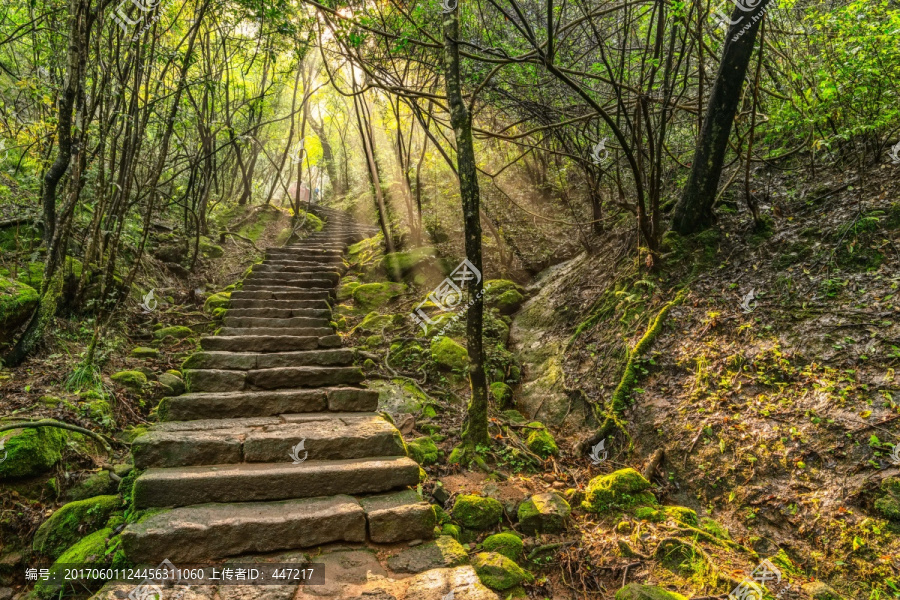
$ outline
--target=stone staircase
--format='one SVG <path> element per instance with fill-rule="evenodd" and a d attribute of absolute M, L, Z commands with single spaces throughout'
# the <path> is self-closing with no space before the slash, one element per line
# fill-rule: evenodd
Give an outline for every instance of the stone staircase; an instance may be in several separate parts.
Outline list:
<path fill-rule="evenodd" d="M 317 207 L 316 212 L 327 220 L 325 229 L 292 246 L 268 249 L 263 263 L 256 266 L 231 298 L 222 329 L 201 341 L 201 349 L 183 365 L 188 393 L 163 400 L 158 411 L 162 421 L 132 443 L 135 467 L 143 471 L 134 485 L 134 504 L 137 509 L 161 509 L 128 526 L 121 535 L 127 559 L 138 564 L 156 564 L 165 559 L 177 563 L 209 563 L 233 557 L 300 549 L 338 542 L 389 544 L 433 537 L 434 511 L 411 490 L 419 481 L 419 466 L 407 456 L 400 433 L 377 413 L 377 393 L 362 387 L 363 373 L 354 363 L 354 350 L 344 349 L 331 324 L 331 304 L 337 284 L 346 267 L 342 256 L 349 244 L 374 234 L 374 229 L 353 223 L 344 213 Z"/>

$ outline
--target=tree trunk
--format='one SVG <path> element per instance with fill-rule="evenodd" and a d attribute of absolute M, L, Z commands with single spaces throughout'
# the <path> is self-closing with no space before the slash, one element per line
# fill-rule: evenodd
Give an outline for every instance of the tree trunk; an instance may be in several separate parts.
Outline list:
<path fill-rule="evenodd" d="M 317 122 L 314 117 L 310 114 L 310 123 L 311 127 L 319 139 L 322 147 L 322 161 L 332 185 L 332 192 L 335 197 L 340 197 L 344 195 L 343 182 L 339 176 L 337 166 L 335 162 L 333 150 L 326 134 L 324 123 Z"/>
<path fill-rule="evenodd" d="M 479 273 L 483 272 L 482 263 L 480 208 L 480 197 L 473 143 L 471 118 L 463 99 L 460 80 L 460 63 L 458 43 L 459 25 L 457 8 L 443 16 L 445 82 L 452 126 L 457 146 L 457 163 L 464 220 L 466 257 Z M 469 282 L 470 305 L 467 312 L 467 348 L 469 356 L 469 377 L 471 389 L 471 399 L 468 406 L 466 421 L 462 435 L 463 445 L 473 451 L 477 444 L 488 444 L 488 402 L 482 337 L 483 327 L 483 284 L 481 276 Z"/>
<path fill-rule="evenodd" d="M 750 14 L 736 7 L 731 16 L 732 24 L 728 31 L 718 72 L 711 91 L 698 145 L 695 151 L 691 173 L 682 197 L 675 208 L 672 226 L 673 230 L 684 235 L 706 228 L 712 221 L 712 207 L 723 167 L 728 141 L 740 99 L 741 90 L 750 62 L 758 30 L 769 4 L 769 0 L 762 0 L 757 8 Z"/>

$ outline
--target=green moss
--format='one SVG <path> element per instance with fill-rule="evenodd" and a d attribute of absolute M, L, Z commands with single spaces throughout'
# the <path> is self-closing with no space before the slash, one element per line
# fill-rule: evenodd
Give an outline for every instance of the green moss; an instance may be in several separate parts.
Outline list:
<path fill-rule="evenodd" d="M 362 284 L 356 287 L 352 292 L 353 299 L 360 308 L 367 310 L 372 310 L 383 306 L 406 291 L 406 286 L 402 284 L 389 282 L 372 283 Z"/>
<path fill-rule="evenodd" d="M 488 291 L 484 292 L 489 303 L 491 298 L 496 298 L 509 291 L 516 291 L 521 294 L 524 293 L 524 289 L 520 286 L 512 281 L 504 279 L 493 279 L 484 281 L 484 288 Z"/>
<path fill-rule="evenodd" d="M 571 507 L 564 497 L 556 492 L 548 492 L 534 495 L 520 504 L 517 511 L 517 517 L 522 530 L 527 533 L 555 533 L 565 530 L 566 522 L 571 512 Z"/>
<path fill-rule="evenodd" d="M 463 371 L 468 368 L 469 360 L 468 354 L 466 348 L 447 336 L 442 336 L 432 340 L 430 349 L 432 358 L 437 365 L 445 369 L 459 371 Z"/>
<path fill-rule="evenodd" d="M 453 518 L 465 528 L 479 530 L 484 530 L 499 523 L 503 511 L 501 503 L 495 499 L 473 495 L 461 495 L 456 498 L 452 511 Z"/>
<path fill-rule="evenodd" d="M 526 440 L 526 444 L 529 449 L 542 458 L 546 459 L 552 456 L 558 455 L 559 449 L 552 434 L 539 422 L 533 422 L 528 424 L 529 427 L 535 427 L 538 429 L 532 429 Z"/>
<path fill-rule="evenodd" d="M 639 473 L 632 468 L 625 468 L 606 475 L 598 476 L 589 481 L 582 506 L 586 511 L 598 513 L 614 508 L 628 507 L 640 504 L 656 504 L 655 498 L 648 491 L 652 485 Z"/>
<path fill-rule="evenodd" d="M 433 464 L 438 461 L 438 449 L 431 437 L 425 436 L 407 442 L 407 447 L 411 458 L 421 465 L 425 466 Z"/>
<path fill-rule="evenodd" d="M 169 326 L 171 327 L 166 327 L 156 330 L 153 335 L 156 340 L 161 340 L 167 337 L 172 337 L 176 339 L 184 339 L 193 335 L 193 331 L 189 328 L 184 326 Z"/>
<path fill-rule="evenodd" d="M 653 522 L 661 522 L 665 520 L 666 516 L 664 512 L 652 507 L 643 506 L 635 509 L 634 516 L 638 519 Z"/>
<path fill-rule="evenodd" d="M 28 477 L 39 475 L 48 471 L 61 459 L 62 452 L 66 445 L 67 437 L 66 431 L 58 428 L 50 427 L 42 427 L 2 432 L 0 436 L 2 440 L 6 435 L 5 442 L 6 459 L 0 465 L 0 480 Z"/>
<path fill-rule="evenodd" d="M 459 541 L 461 534 L 461 530 L 459 526 L 447 523 L 442 526 L 441 530 L 441 534 L 449 536 L 458 541 Z"/>
<path fill-rule="evenodd" d="M 884 517 L 892 521 L 900 522 L 900 478 L 896 477 L 889 477 L 882 481 L 881 486 L 882 495 L 874 501 L 874 509 Z"/>
<path fill-rule="evenodd" d="M 204 303 L 204 310 L 208 313 L 213 313 L 216 309 L 225 308 L 229 308 L 231 292 L 219 292 L 209 296 Z"/>
<path fill-rule="evenodd" d="M 324 228 L 325 224 L 320 218 L 310 212 L 300 211 L 298 214 L 298 222 L 303 221 L 304 215 L 306 219 L 303 228 L 312 232 L 319 232 Z"/>
<path fill-rule="evenodd" d="M 394 315 L 383 315 L 373 311 L 366 315 L 362 321 L 356 326 L 355 330 L 368 333 L 380 333 L 383 331 L 393 329 L 394 319 Z"/>
<path fill-rule="evenodd" d="M 58 580 L 62 580 L 64 565 L 71 565 L 76 564 L 80 567 L 99 567 L 109 563 L 107 539 L 113 535 L 113 529 L 107 528 L 98 530 L 82 539 L 63 553 L 50 569 L 51 577 Z M 54 581 L 45 581 L 39 580 L 35 587 L 35 592 L 40 599 L 45 600 L 67 596 L 63 588 L 64 584 Z M 95 580 L 91 582 L 98 587 L 104 582 Z"/>
<path fill-rule="evenodd" d="M 510 409 L 511 410 L 505 410 L 501 413 L 506 419 L 512 423 L 519 424 L 525 424 L 527 420 L 519 411 Z"/>
<path fill-rule="evenodd" d="M 666 506 L 661 509 L 665 515 L 688 525 L 695 527 L 699 526 L 698 515 L 694 510 L 685 507 L 677 506 Z"/>
<path fill-rule="evenodd" d="M 158 358 L 159 354 L 158 350 L 154 348 L 144 347 L 134 347 L 131 352 L 131 356 L 137 358 Z"/>
<path fill-rule="evenodd" d="M 118 496 L 112 495 L 94 497 L 69 503 L 61 507 L 48 519 L 43 523 L 34 535 L 33 544 L 33 549 L 37 552 L 55 559 L 84 535 L 100 529 L 107 521 L 112 513 L 120 507 L 121 501 Z"/>
<path fill-rule="evenodd" d="M 219 258 L 224 255 L 224 251 L 222 247 L 213 243 L 208 238 L 200 237 L 199 249 L 203 256 L 207 258 Z"/>
<path fill-rule="evenodd" d="M 712 518 L 704 517 L 699 520 L 699 527 L 700 529 L 709 533 L 717 538 L 724 540 L 731 540 L 731 536 L 727 529 Z"/>
<path fill-rule="evenodd" d="M 38 304 L 39 298 L 38 292 L 30 286 L 4 277 L 0 277 L 0 340 L 7 340 L 16 329 L 25 324 Z"/>
<path fill-rule="evenodd" d="M 353 291 L 361 285 L 359 281 L 347 281 L 346 283 L 342 283 L 338 288 L 336 297 L 338 301 L 342 301 L 351 298 L 353 295 Z"/>
<path fill-rule="evenodd" d="M 509 589 L 526 582 L 534 582 L 534 577 L 511 560 L 502 554 L 494 552 L 483 552 L 475 555 L 472 560 L 472 564 L 482 583 L 492 589 L 501 591 Z"/>
<path fill-rule="evenodd" d="M 496 382 L 490 385 L 491 392 L 497 404 L 497 406 L 502 408 L 511 405 L 513 401 L 513 391 L 508 384 L 501 382 Z"/>
<path fill-rule="evenodd" d="M 677 593 L 668 591 L 661 587 L 632 583 L 618 590 L 615 595 L 615 600 L 689 600 L 684 596 Z"/>
<path fill-rule="evenodd" d="M 148 382 L 146 375 L 139 371 L 128 370 L 130 371 L 122 371 L 114 374 L 110 377 L 112 381 L 122 386 L 135 391 L 140 391 Z"/>
<path fill-rule="evenodd" d="M 508 290 L 495 299 L 494 305 L 501 313 L 507 315 L 516 312 L 521 306 L 525 299 L 522 294 L 515 290 Z"/>
<path fill-rule="evenodd" d="M 386 254 L 382 259 L 382 266 L 389 276 L 405 277 L 419 265 L 436 257 L 437 253 L 433 247 L 421 247 L 407 251 L 397 252 Z"/>
<path fill-rule="evenodd" d="M 521 538 L 511 533 L 499 533 L 490 536 L 485 539 L 482 544 L 483 549 L 487 552 L 496 552 L 516 562 L 522 556 L 524 548 L 524 544 Z"/>

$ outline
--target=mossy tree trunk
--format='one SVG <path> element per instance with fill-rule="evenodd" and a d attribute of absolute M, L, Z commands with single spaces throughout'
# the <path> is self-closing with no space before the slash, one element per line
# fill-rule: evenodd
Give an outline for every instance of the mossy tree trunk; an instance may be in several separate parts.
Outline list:
<path fill-rule="evenodd" d="M 460 63 L 458 43 L 459 25 L 457 8 L 443 16 L 445 82 L 451 121 L 457 147 L 457 166 L 464 217 L 465 241 L 466 256 L 475 268 L 482 273 L 482 235 L 480 217 L 480 197 L 473 143 L 471 118 L 463 99 L 460 80 Z M 467 313 L 467 346 L 469 357 L 469 377 L 471 389 L 471 399 L 468 406 L 465 426 L 462 434 L 463 444 L 472 450 L 477 444 L 488 444 L 488 401 L 483 348 L 483 280 L 471 280 L 469 290 L 471 304 Z"/>
<path fill-rule="evenodd" d="M 763 0 L 753 12 L 745 12 L 736 6 L 731 16 L 732 24 L 727 33 L 719 69 L 710 94 L 708 106 L 693 160 L 691 173 L 683 194 L 675 208 L 672 225 L 673 230 L 686 235 L 707 227 L 713 220 L 712 208 L 722 171 L 731 130 L 741 97 L 741 90 L 751 59 L 757 33 L 770 0 Z"/>

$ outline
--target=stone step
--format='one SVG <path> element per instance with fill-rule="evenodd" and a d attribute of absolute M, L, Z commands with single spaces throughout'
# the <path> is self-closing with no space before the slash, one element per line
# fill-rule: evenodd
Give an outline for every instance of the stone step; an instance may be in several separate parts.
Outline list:
<path fill-rule="evenodd" d="M 337 278 L 333 279 L 289 279 L 285 280 L 262 276 L 257 278 L 247 278 L 242 286 L 243 289 L 266 289 L 285 288 L 290 289 L 333 288 L 337 282 Z"/>
<path fill-rule="evenodd" d="M 336 335 L 320 336 L 322 337 L 309 336 L 269 335 L 265 336 L 243 335 L 245 336 L 210 336 L 201 338 L 201 349 L 211 351 L 256 352 L 280 352 L 310 350 L 321 348 L 336 348 L 341 346 L 340 336 Z"/>
<path fill-rule="evenodd" d="M 313 335 L 323 335 L 323 328 L 317 328 L 312 329 L 308 328 L 284 327 L 229 327 L 225 326 L 217 330 L 216 335 L 221 336 L 235 337 L 246 336 L 292 336 L 301 337 Z M 329 335 L 334 333 L 329 327 Z"/>
<path fill-rule="evenodd" d="M 242 285 L 242 290 L 248 292 L 263 292 L 269 294 L 304 292 L 318 292 L 327 294 L 333 296 L 335 287 L 301 288 L 279 285 L 262 285 L 254 283 L 252 284 Z"/>
<path fill-rule="evenodd" d="M 343 252 L 343 248 L 326 248 L 322 247 L 318 248 L 302 245 L 297 246 L 289 246 L 281 248 L 266 248 L 266 257 L 276 257 L 301 255 L 320 256 L 340 256 Z"/>
<path fill-rule="evenodd" d="M 315 300 L 327 300 L 333 296 L 333 289 L 325 290 L 293 291 L 281 291 L 277 292 L 238 290 L 231 293 L 230 299 L 232 302 L 238 300 L 273 300 L 277 301 L 300 300 L 310 301 Z"/>
<path fill-rule="evenodd" d="M 225 318 L 275 318 L 279 319 L 302 318 L 325 320 L 326 323 L 330 322 L 332 314 L 330 308 L 318 308 L 298 307 L 294 308 L 272 307 L 256 307 L 252 308 L 229 308 L 225 314 Z"/>
<path fill-rule="evenodd" d="M 292 283 L 300 281 L 317 280 L 329 281 L 332 285 L 337 283 L 340 278 L 339 273 L 331 271 L 325 271 L 313 273 L 299 272 L 280 272 L 274 271 L 258 272 L 254 271 L 244 279 L 244 282 L 248 282 L 260 280 L 283 281 Z"/>
<path fill-rule="evenodd" d="M 271 502 L 250 502 L 226 504 L 206 504 L 173 509 L 154 514 L 128 526 L 121 534 L 123 548 L 130 561 L 136 564 L 156 564 L 167 558 L 176 564 L 205 563 L 232 556 L 304 548 L 335 542 L 364 542 L 366 538 L 365 514 L 358 501 L 348 495 Z"/>
<path fill-rule="evenodd" d="M 162 421 L 182 421 L 206 419 L 257 417 L 266 417 L 284 414 L 315 413 L 324 411 L 341 412 L 369 412 L 377 409 L 379 392 L 362 388 L 344 387 L 325 387 L 314 389 L 281 390 L 219 393 L 192 393 L 162 399 L 157 411 Z"/>
<path fill-rule="evenodd" d="M 135 468 L 174 467 L 245 463 L 270 463 L 293 462 L 292 450 L 303 441 L 303 452 L 297 451 L 299 457 L 313 461 L 398 456 L 407 456 L 400 432 L 380 415 L 345 415 L 325 415 L 318 420 L 309 418 L 290 422 L 276 419 L 274 423 L 259 424 L 250 419 L 225 419 L 210 421 L 169 422 L 156 426 L 132 442 Z"/>
<path fill-rule="evenodd" d="M 327 461 L 305 461 L 299 464 L 287 463 L 264 463 L 148 469 L 136 479 L 133 491 L 133 499 L 136 508 L 187 506 L 212 502 L 250 502 L 266 500 L 281 500 L 343 494 L 374 494 L 417 485 L 419 481 L 419 465 L 407 457 L 381 457 L 377 458 Z"/>
<path fill-rule="evenodd" d="M 311 319 L 306 317 L 282 318 L 225 317 L 224 323 L 226 327 L 237 329 L 265 328 L 274 329 L 290 329 L 296 333 L 292 335 L 311 336 L 326 336 L 334 333 L 330 326 L 330 322 L 324 319 Z M 275 335 L 290 335 L 283 332 Z"/>
<path fill-rule="evenodd" d="M 362 371 L 357 367 L 299 366 L 301 367 L 282 367 L 267 369 L 257 369 L 245 371 L 217 369 L 184 369 L 185 386 L 189 392 L 220 392 L 247 391 L 257 389 L 280 389 L 296 387 L 314 387 L 357 384 L 365 380 Z"/>
<path fill-rule="evenodd" d="M 252 273 L 279 273 L 283 274 L 292 273 L 341 273 L 346 269 L 342 266 L 323 264 L 304 263 L 290 264 L 285 263 L 279 264 L 264 263 L 254 266 Z"/>
<path fill-rule="evenodd" d="M 330 309 L 330 305 L 326 299 L 306 299 L 286 300 L 264 299 L 230 299 L 229 307 L 231 309 L 266 308 L 287 308 L 292 309 L 301 308 L 324 309 Z"/>
<path fill-rule="evenodd" d="M 221 352 L 198 352 L 189 357 L 182 365 L 182 369 L 208 369 L 249 370 L 316 365 L 327 366 L 340 366 L 353 364 L 354 352 L 351 348 L 307 351 L 262 354 L 256 353 Z"/>

